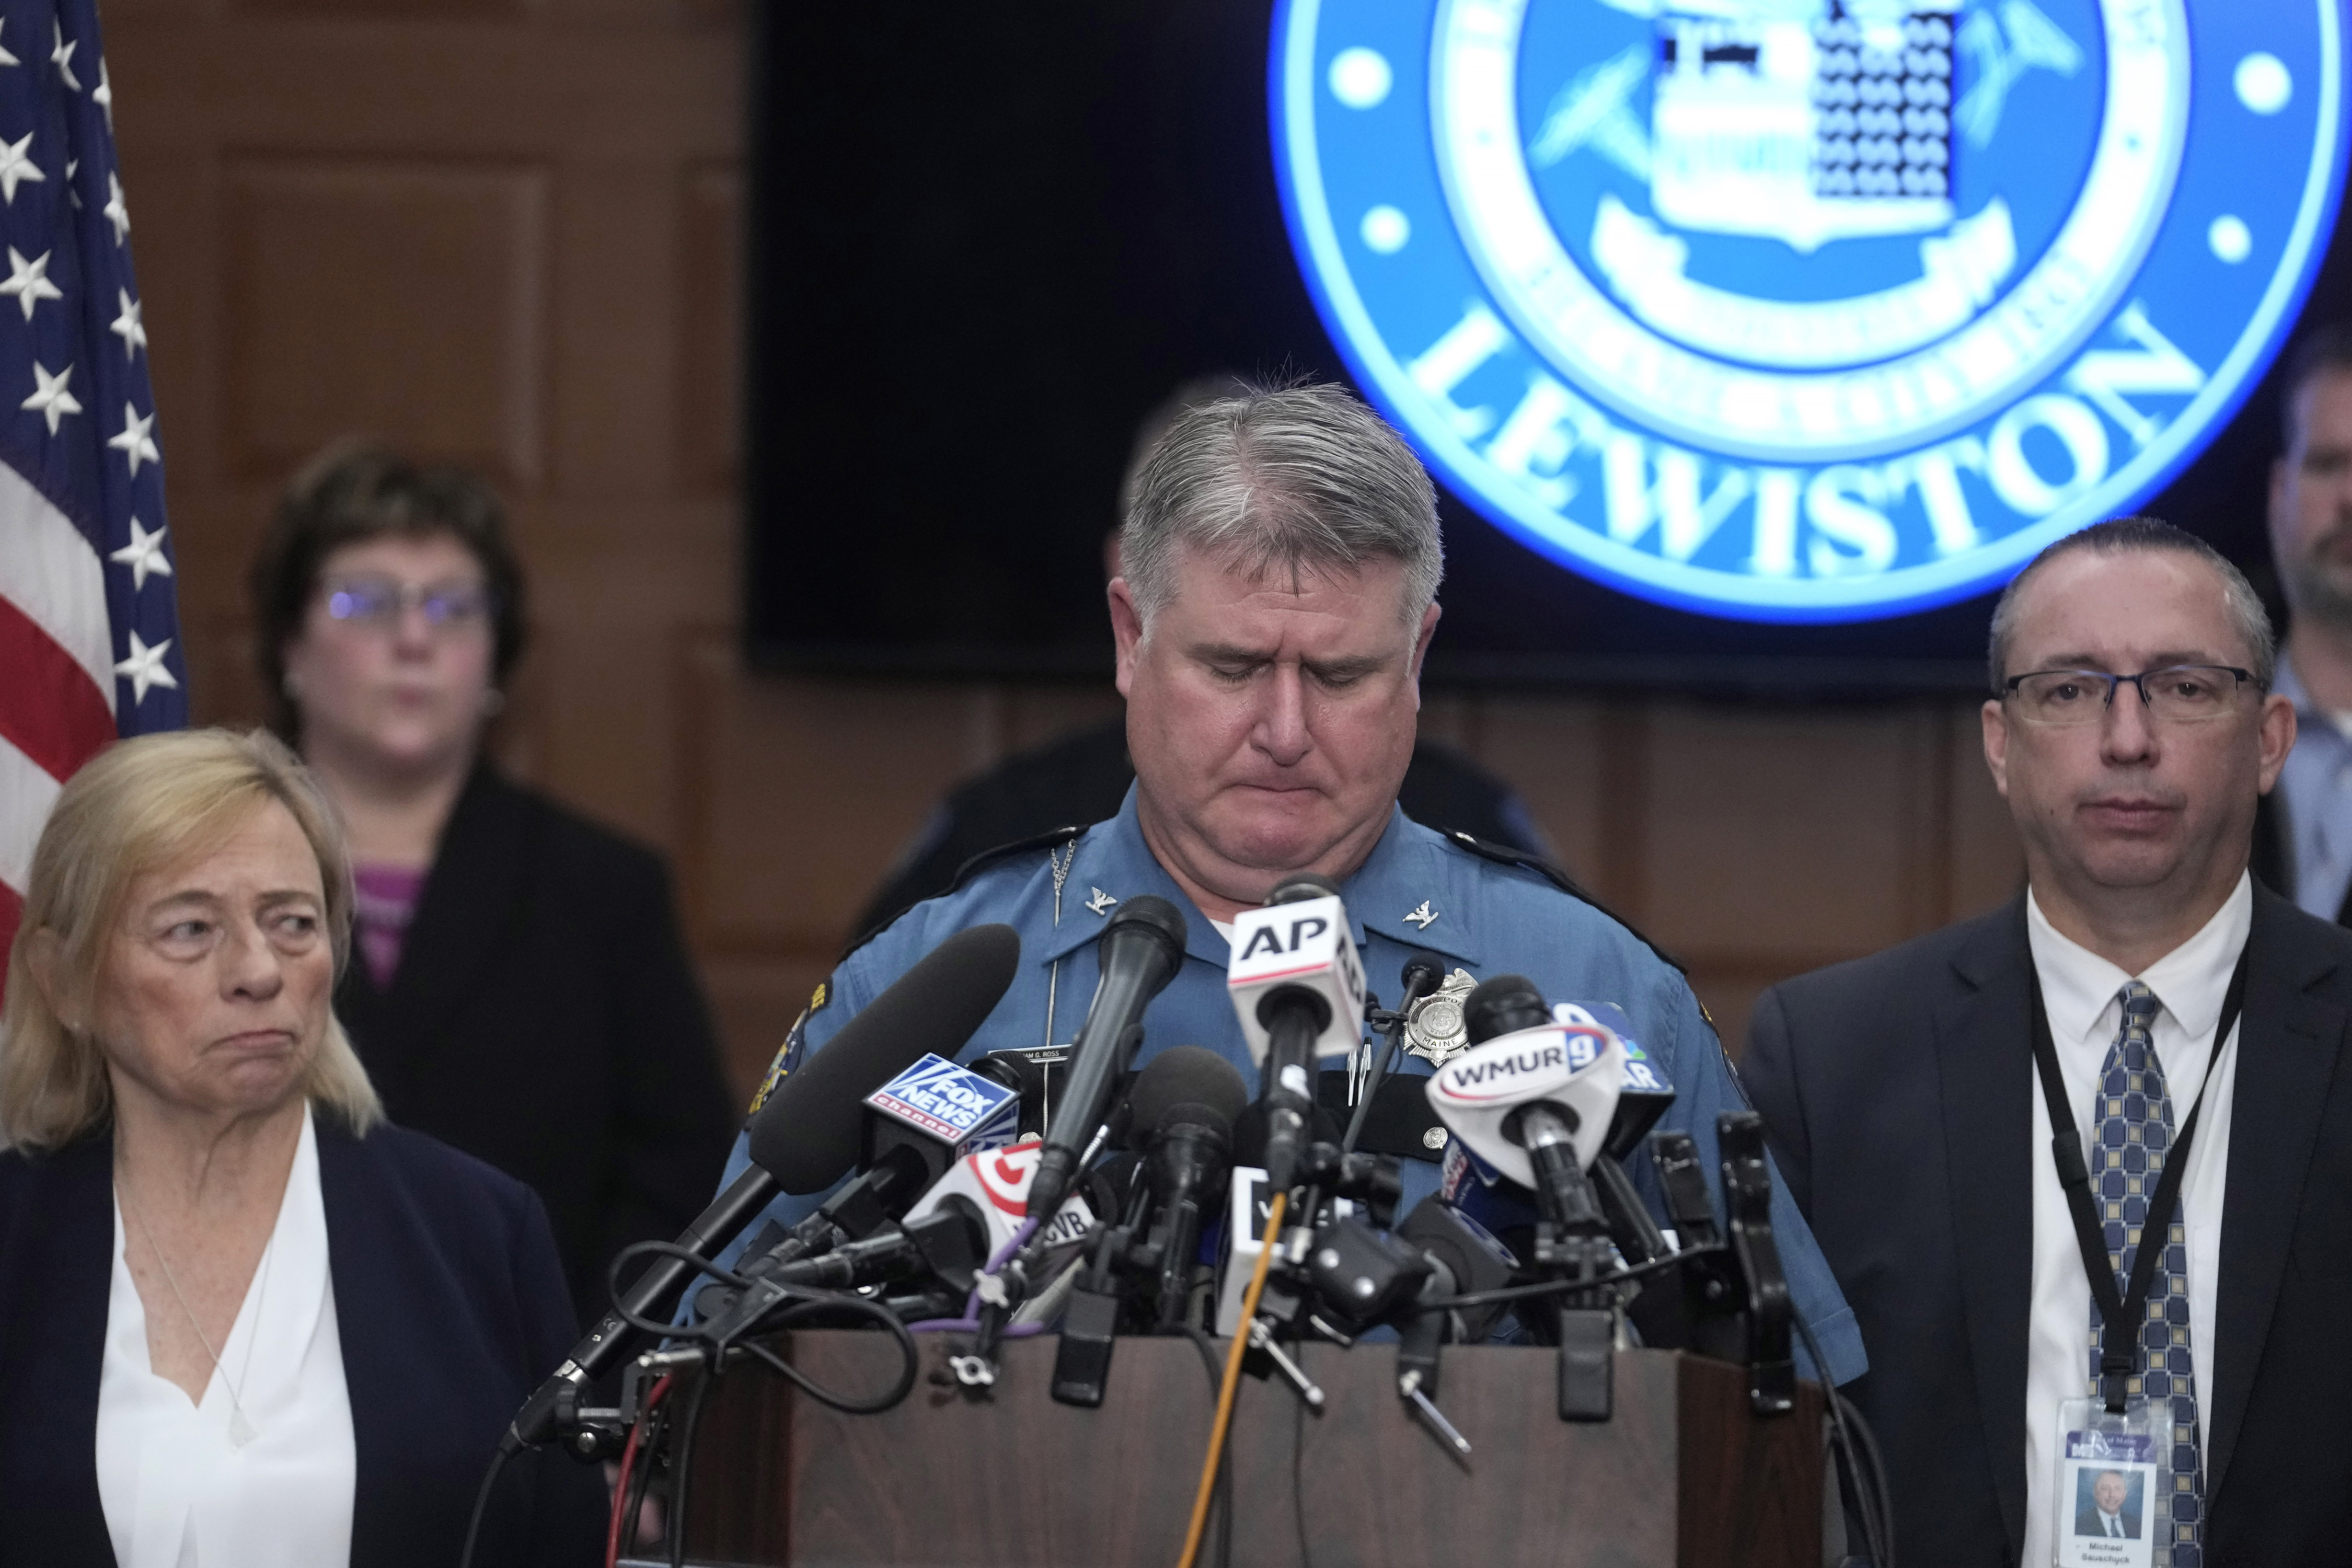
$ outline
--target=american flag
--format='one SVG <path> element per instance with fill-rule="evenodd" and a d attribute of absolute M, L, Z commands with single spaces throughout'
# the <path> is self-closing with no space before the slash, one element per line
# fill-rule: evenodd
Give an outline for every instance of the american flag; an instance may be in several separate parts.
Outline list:
<path fill-rule="evenodd" d="M 37 837 L 64 779 L 114 738 L 183 726 L 187 697 L 145 333 L 129 247 L 131 226 L 113 142 L 112 94 L 93 0 L 0 0 L 0 238 L 9 276 L 0 282 L 0 953 L 14 940 Z"/>

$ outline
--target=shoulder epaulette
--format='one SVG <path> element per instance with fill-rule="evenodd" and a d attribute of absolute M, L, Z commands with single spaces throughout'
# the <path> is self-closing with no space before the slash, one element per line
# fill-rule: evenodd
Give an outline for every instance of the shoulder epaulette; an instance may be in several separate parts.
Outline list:
<path fill-rule="evenodd" d="M 1687 978 L 1686 966 L 1573 879 L 1564 869 L 1541 857 L 1517 847 L 1482 839 L 1459 829 L 1438 829 L 1441 836 L 1453 845 L 1489 861 L 1531 871 L 1547 880 L 1563 893 L 1592 908 L 1623 928 L 1664 963 Z"/>
<path fill-rule="evenodd" d="M 1087 826 L 1075 825 L 1058 827 L 985 849 L 967 859 L 958 869 L 949 885 L 931 897 L 945 897 L 961 889 L 976 876 L 992 866 L 1018 855 L 1041 849 L 1056 849 L 1085 833 Z M 845 947 L 842 955 L 844 960 L 876 938 L 907 912 L 904 909 L 881 924 L 859 934 Z"/>

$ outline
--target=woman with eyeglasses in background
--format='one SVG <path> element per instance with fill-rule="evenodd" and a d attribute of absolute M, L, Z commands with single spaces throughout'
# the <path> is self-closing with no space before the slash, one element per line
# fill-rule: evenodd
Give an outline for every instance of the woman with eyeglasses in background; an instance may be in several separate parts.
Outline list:
<path fill-rule="evenodd" d="M 456 468 L 418 465 L 376 445 L 344 444 L 317 457 L 290 483 L 251 569 L 259 663 L 281 733 L 296 745 L 347 824 L 356 889 L 355 952 L 334 1000 L 392 1119 L 477 1155 L 536 1188 L 548 1209 L 576 1307 L 585 1322 L 602 1314 L 608 1260 L 632 1241 L 673 1237 L 700 1211 L 718 1176 L 734 1125 L 707 1008 L 683 947 L 667 870 L 656 856 L 506 778 L 483 754 L 483 738 L 525 641 L 524 582 L 498 499 L 481 480 Z"/>

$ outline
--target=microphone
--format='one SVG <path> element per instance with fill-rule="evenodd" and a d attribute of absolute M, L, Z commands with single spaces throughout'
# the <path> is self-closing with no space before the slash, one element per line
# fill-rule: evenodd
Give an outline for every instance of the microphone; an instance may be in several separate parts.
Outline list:
<path fill-rule="evenodd" d="M 1365 983 L 1344 907 L 1331 884 L 1313 876 L 1297 876 L 1277 886 L 1263 909 L 1242 911 L 1235 920 L 1227 985 L 1249 1047 L 1262 1068 L 1261 1100 L 1266 1107 L 1265 1167 L 1274 1192 L 1288 1191 L 1315 1109 L 1309 1062 L 1314 1056 L 1344 1056 L 1361 1045 L 1365 1005 Z"/>
<path fill-rule="evenodd" d="M 1319 1057 L 1347 1056 L 1362 1044 L 1367 987 L 1344 906 L 1330 883 L 1311 875 L 1298 875 L 1278 884 L 1263 908 L 1240 911 L 1234 923 L 1227 986 L 1253 1059 L 1264 1064 L 1272 1047 L 1274 1011 L 1301 1006 L 1300 993 L 1320 1001 L 1308 1054 Z"/>
<path fill-rule="evenodd" d="M 1608 1003 L 1561 1003 L 1552 1009 L 1554 1020 L 1562 1024 L 1597 1026 L 1616 1035 L 1624 1051 L 1623 1080 L 1602 1150 L 1604 1157 L 1622 1162 L 1635 1152 L 1675 1098 L 1675 1089 L 1656 1062 L 1635 1042 L 1629 1017 L 1619 1005 Z"/>
<path fill-rule="evenodd" d="M 1465 1026 L 1473 1046 L 1433 1073 L 1424 1091 L 1433 1109 L 1472 1153 L 1502 1174 L 1539 1193 L 1585 1186 L 1583 1172 L 1601 1152 L 1621 1091 L 1624 1047 L 1613 1033 L 1597 1025 L 1558 1024 L 1531 983 L 1519 975 L 1501 975 L 1482 983 L 1465 1002 Z"/>
<path fill-rule="evenodd" d="M 751 1278 L 845 1242 L 870 1237 L 905 1213 L 957 1160 L 970 1153 L 1012 1142 L 1022 1108 L 1018 1092 L 989 1076 L 959 1066 L 938 1054 L 928 1054 L 865 1099 L 860 1173 L 737 1272 Z M 724 1293 L 726 1288 L 713 1283 L 704 1293 Z M 768 1234 L 764 1230 L 752 1245 L 761 1246 Z"/>
<path fill-rule="evenodd" d="M 1468 1146 L 1510 1174 L 1535 1186 L 1542 1218 L 1536 1231 L 1533 1262 L 1573 1281 L 1591 1280 L 1606 1268 L 1608 1223 L 1585 1169 L 1599 1154 L 1622 1082 L 1623 1047 L 1614 1034 L 1600 1026 L 1557 1024 L 1537 986 L 1524 976 L 1506 974 L 1484 981 L 1465 1001 L 1465 1025 L 1473 1047 L 1442 1069 L 1425 1092 L 1438 1111 Z M 1607 1420 L 1613 1404 L 1611 1367 L 1614 1324 L 1612 1314 L 1599 1303 L 1561 1300 L 1552 1315 L 1559 1347 L 1557 1400 L 1562 1420 Z"/>
<path fill-rule="evenodd" d="M 1383 1040 L 1380 1052 L 1362 1078 L 1356 1106 L 1341 1142 L 1342 1152 L 1354 1152 L 1378 1093 L 1385 1080 L 1415 1005 L 1441 987 L 1444 978 L 1444 960 L 1425 950 L 1416 950 L 1409 955 L 1401 972 L 1402 995 L 1395 1012 L 1388 1015 L 1382 1028 Z M 1376 1005 L 1376 998 L 1366 998 Z"/>
<path fill-rule="evenodd" d="M 1155 1213 L 1147 1241 L 1160 1258 L 1157 1326 L 1171 1331 L 1181 1325 L 1198 1253 L 1203 1210 L 1220 1203 L 1228 1176 L 1233 1145 L 1233 1123 L 1247 1104 L 1247 1092 L 1239 1073 L 1218 1054 L 1197 1046 L 1179 1046 L 1159 1053 L 1142 1070 L 1129 1097 L 1136 1127 L 1150 1127 L 1145 1147 L 1145 1171 Z"/>
<path fill-rule="evenodd" d="M 1109 919 L 1099 941 L 1100 979 L 1087 1014 L 1074 1042 L 1061 1103 L 1050 1122 L 1029 1195 L 1040 1209 L 1055 1211 L 1073 1185 L 1093 1136 L 1104 1119 L 1116 1081 L 1131 1060 L 1141 1037 L 1140 1017 L 1146 1006 L 1173 978 L 1183 961 L 1187 922 L 1173 904 L 1154 895 L 1139 895 L 1127 900 Z"/>
<path fill-rule="evenodd" d="M 933 1281 L 960 1296 L 969 1293 L 986 1258 L 986 1228 L 981 1216 L 965 1204 L 940 1206 L 924 1216 L 888 1226 L 882 1234 L 845 1242 L 820 1256 L 781 1264 L 766 1258 L 747 1289 L 731 1295 L 721 1310 L 700 1326 L 698 1335 L 720 1347 L 759 1331 L 779 1307 L 793 1304 L 796 1292 L 828 1291 L 838 1293 L 911 1280 Z"/>
<path fill-rule="evenodd" d="M 747 1129 L 751 1163 L 679 1237 L 677 1246 L 700 1261 L 715 1257 L 781 1193 L 804 1194 L 827 1189 L 856 1159 L 861 1125 L 857 1109 L 865 1096 L 935 1047 L 959 1050 L 1009 989 L 1019 962 L 1020 941 L 1011 926 L 992 923 L 956 933 L 928 954 L 842 1027 L 830 1042 L 779 1083 Z M 554 1437 L 559 1405 L 616 1364 L 638 1333 L 626 1320 L 659 1318 L 697 1270 L 682 1258 L 663 1257 L 646 1269 L 520 1409 L 500 1444 L 509 1453 Z"/>
<path fill-rule="evenodd" d="M 956 1163 L 912 1205 L 903 1223 L 911 1225 L 941 1206 L 966 1205 L 980 1215 L 987 1228 L 987 1255 L 994 1255 L 1010 1243 L 1028 1215 L 1034 1178 L 1044 1147 L 1038 1139 L 1029 1137 L 1004 1148 L 971 1153 Z M 1094 1210 L 1080 1191 L 1068 1194 L 1050 1220 L 1040 1226 L 1035 1243 L 1044 1249 L 1079 1240 L 1095 1226 Z"/>
<path fill-rule="evenodd" d="M 1623 1078 L 1601 1154 L 1591 1163 L 1590 1173 L 1600 1191 L 1613 1241 L 1628 1264 L 1643 1264 L 1665 1257 L 1672 1248 L 1633 1183 L 1622 1163 L 1639 1147 L 1675 1100 L 1675 1090 L 1664 1073 L 1631 1037 L 1630 1019 L 1616 1004 L 1568 1004 L 1554 1006 L 1554 1019 L 1568 1024 L 1597 1025 L 1615 1034 L 1624 1052 Z"/>
<path fill-rule="evenodd" d="M 964 1204 L 941 1204 L 921 1215 L 913 1215 L 878 1236 L 847 1242 L 824 1254 L 780 1266 L 762 1278 L 773 1285 L 845 1290 L 921 1277 L 937 1277 L 957 1292 L 969 1292 L 988 1255 L 986 1226 L 981 1215 Z"/>

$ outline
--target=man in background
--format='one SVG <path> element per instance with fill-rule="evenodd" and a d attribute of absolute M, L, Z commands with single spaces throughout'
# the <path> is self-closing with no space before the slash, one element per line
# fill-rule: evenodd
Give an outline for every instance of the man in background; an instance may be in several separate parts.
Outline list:
<path fill-rule="evenodd" d="M 2298 738 L 2280 780 L 2257 818 L 2252 864 L 2254 875 L 2321 919 L 2352 924 L 2352 327 L 2336 323 L 2312 333 L 2289 360 L 2283 402 L 2284 452 L 2274 462 L 2268 501 L 2273 559 L 2292 616 L 2274 688 L 2297 711 Z"/>

